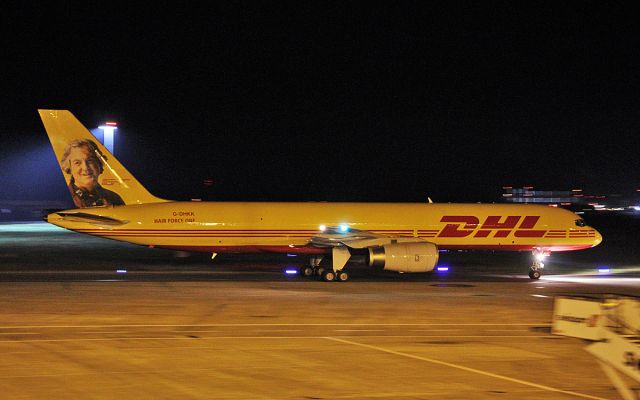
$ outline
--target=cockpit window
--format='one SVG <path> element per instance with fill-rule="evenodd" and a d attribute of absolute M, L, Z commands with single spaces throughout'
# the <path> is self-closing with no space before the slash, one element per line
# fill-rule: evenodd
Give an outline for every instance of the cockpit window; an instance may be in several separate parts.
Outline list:
<path fill-rule="evenodd" d="M 576 220 L 575 221 L 575 225 L 579 227 L 583 227 L 587 225 L 586 224 L 584 220 L 580 219 Z"/>

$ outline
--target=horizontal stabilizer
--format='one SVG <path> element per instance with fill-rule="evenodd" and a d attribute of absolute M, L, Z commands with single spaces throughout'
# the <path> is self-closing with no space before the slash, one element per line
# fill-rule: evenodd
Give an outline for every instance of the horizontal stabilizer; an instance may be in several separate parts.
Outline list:
<path fill-rule="evenodd" d="M 64 218 L 64 220 L 76 222 L 81 222 L 99 225 L 107 225 L 111 226 L 118 225 L 123 225 L 129 222 L 109 217 L 92 214 L 88 213 L 71 211 L 61 211 L 54 213 Z"/>

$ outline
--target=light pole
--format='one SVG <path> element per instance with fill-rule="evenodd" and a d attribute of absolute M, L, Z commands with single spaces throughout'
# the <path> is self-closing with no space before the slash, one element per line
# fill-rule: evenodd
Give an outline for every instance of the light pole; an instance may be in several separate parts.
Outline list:
<path fill-rule="evenodd" d="M 108 121 L 103 125 L 99 126 L 99 129 L 102 129 L 104 133 L 104 138 L 103 142 L 105 147 L 114 155 L 114 135 L 117 128 L 117 123 L 112 121 Z"/>

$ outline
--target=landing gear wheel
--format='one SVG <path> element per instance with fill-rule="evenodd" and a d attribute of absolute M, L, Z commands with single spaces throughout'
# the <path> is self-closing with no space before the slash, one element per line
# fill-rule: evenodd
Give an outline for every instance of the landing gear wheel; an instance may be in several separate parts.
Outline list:
<path fill-rule="evenodd" d="M 332 270 L 326 270 L 322 272 L 322 279 L 327 282 L 334 281 L 336 278 L 336 273 Z"/>
<path fill-rule="evenodd" d="M 313 275 L 314 273 L 314 268 L 310 266 L 302 266 L 304 267 L 300 267 L 299 274 L 300 272 L 300 276 L 307 277 L 309 277 Z"/>
<path fill-rule="evenodd" d="M 535 280 L 540 279 L 541 275 L 540 271 L 536 270 L 532 270 L 529 272 L 529 276 L 530 278 Z"/>
<path fill-rule="evenodd" d="M 348 280 L 349 278 L 349 273 L 343 270 L 341 270 L 337 272 L 336 276 L 336 280 L 340 282 L 344 282 Z"/>

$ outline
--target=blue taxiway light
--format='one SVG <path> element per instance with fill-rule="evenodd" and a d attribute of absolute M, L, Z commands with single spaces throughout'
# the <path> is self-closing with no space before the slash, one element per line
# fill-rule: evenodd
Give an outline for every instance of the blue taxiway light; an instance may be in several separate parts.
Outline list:
<path fill-rule="evenodd" d="M 286 269 L 285 272 L 287 275 L 294 275 L 298 273 L 299 272 L 295 269 Z"/>

